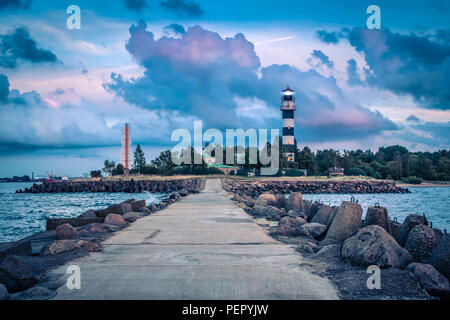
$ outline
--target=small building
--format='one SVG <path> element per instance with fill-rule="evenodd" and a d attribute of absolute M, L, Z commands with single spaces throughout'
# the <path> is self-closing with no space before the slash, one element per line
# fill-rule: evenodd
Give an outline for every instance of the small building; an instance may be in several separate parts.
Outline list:
<path fill-rule="evenodd" d="M 329 176 L 343 176 L 344 174 L 344 169 L 342 168 L 333 167 L 328 169 L 329 173 Z"/>

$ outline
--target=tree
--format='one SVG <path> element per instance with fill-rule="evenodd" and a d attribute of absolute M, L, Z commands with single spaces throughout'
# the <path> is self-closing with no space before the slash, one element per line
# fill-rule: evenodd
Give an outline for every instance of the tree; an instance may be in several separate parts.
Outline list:
<path fill-rule="evenodd" d="M 317 175 L 318 170 L 314 155 L 309 148 L 309 147 L 305 146 L 302 151 L 300 151 L 298 156 L 299 156 L 298 162 L 301 169 L 307 169 L 310 174 L 313 175 Z"/>
<path fill-rule="evenodd" d="M 166 150 L 166 151 L 161 152 L 159 156 L 153 160 L 152 161 L 152 165 L 156 167 L 160 173 L 164 174 L 169 174 L 175 166 L 175 165 L 172 161 L 171 151 L 170 150 Z"/>
<path fill-rule="evenodd" d="M 113 175 L 113 172 L 116 166 L 115 162 L 113 161 L 105 160 L 104 163 L 104 168 L 102 170 L 109 175 Z"/>
<path fill-rule="evenodd" d="M 117 164 L 117 166 L 113 169 L 112 174 L 114 176 L 119 175 L 123 175 L 125 173 L 125 169 L 123 165 L 121 164 Z"/>
<path fill-rule="evenodd" d="M 142 173 L 142 169 L 146 164 L 145 154 L 144 153 L 141 148 L 139 144 L 138 144 L 134 152 L 134 169 L 136 169 L 138 173 Z"/>
<path fill-rule="evenodd" d="M 98 177 L 102 177 L 102 175 L 101 170 L 94 170 L 90 171 L 90 176 L 91 178 Z"/>

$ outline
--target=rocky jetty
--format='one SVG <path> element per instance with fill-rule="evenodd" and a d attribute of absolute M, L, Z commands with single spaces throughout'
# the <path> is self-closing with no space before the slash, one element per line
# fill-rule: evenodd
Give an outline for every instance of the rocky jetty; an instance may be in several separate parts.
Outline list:
<path fill-rule="evenodd" d="M 144 192 L 159 193 L 165 193 L 178 192 L 181 194 L 189 194 L 201 190 L 204 186 L 204 179 L 198 178 L 192 179 L 162 180 L 121 180 L 113 181 L 105 180 L 93 181 L 75 182 L 71 181 L 55 182 L 44 182 L 40 184 L 34 184 L 30 188 L 26 188 L 23 190 L 17 190 L 16 193 L 59 193 L 82 192 L 115 192 L 138 193 Z"/>
<path fill-rule="evenodd" d="M 264 217 L 269 221 L 279 221 L 277 226 L 270 222 L 269 233 L 278 240 L 291 244 L 298 244 L 297 250 L 312 261 L 316 261 L 326 269 L 325 274 L 334 280 L 338 287 L 343 288 L 344 298 L 365 298 L 377 297 L 373 290 L 366 289 L 365 294 L 361 293 L 366 286 L 367 274 L 366 270 L 368 266 L 377 266 L 382 269 L 382 282 L 391 289 L 390 296 L 385 289 L 379 298 L 435 298 L 446 299 L 450 297 L 449 275 L 450 265 L 450 238 L 447 233 L 430 227 L 426 215 L 410 214 L 402 224 L 390 220 L 387 208 L 376 205 L 368 208 L 364 220 L 361 205 L 354 201 L 343 201 L 340 206 L 332 207 L 316 202 L 312 203 L 303 199 L 298 189 L 293 189 L 287 200 L 283 194 L 284 201 L 280 200 L 280 190 L 287 191 L 284 184 L 291 182 L 257 183 L 245 181 L 227 180 L 223 183 L 228 190 L 233 190 L 232 199 L 249 214 L 258 218 Z M 268 192 L 267 187 L 277 185 L 274 192 Z M 359 293 L 352 296 L 350 292 L 355 290 Z"/>
<path fill-rule="evenodd" d="M 6 243 L 0 243 L 0 300 L 6 299 L 23 300 L 48 299 L 55 295 L 55 291 L 62 283 L 55 283 L 56 279 L 49 277 L 49 270 L 70 260 L 103 250 L 102 242 L 112 234 L 127 227 L 139 219 L 162 210 L 190 194 L 199 192 L 205 186 L 204 179 L 191 179 L 176 181 L 158 181 L 157 185 L 152 182 L 148 184 L 161 192 L 169 192 L 168 196 L 159 203 L 147 204 L 145 200 L 130 199 L 100 210 L 89 210 L 80 214 L 77 218 L 47 219 L 47 231 L 36 234 L 16 242 Z M 64 188 L 74 188 L 78 190 L 83 190 L 88 185 L 82 183 L 74 187 L 71 183 L 66 183 Z M 52 192 L 54 187 L 58 190 L 58 184 L 51 183 L 46 185 L 42 192 Z M 134 186 L 141 184 L 129 181 L 127 187 Z M 36 185 L 40 191 L 40 186 Z"/>
<path fill-rule="evenodd" d="M 285 194 L 295 192 L 306 194 L 333 193 L 408 193 L 409 189 L 398 187 L 391 181 L 309 181 L 301 181 L 279 180 L 265 181 L 226 179 L 223 184 L 225 190 L 241 195 L 246 195 L 255 198 L 261 194 L 267 192 Z"/>

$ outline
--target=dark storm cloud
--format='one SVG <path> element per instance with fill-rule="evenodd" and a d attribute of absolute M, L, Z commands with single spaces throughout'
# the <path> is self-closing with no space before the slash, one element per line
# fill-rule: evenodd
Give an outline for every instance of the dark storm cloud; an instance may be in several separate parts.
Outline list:
<path fill-rule="evenodd" d="M 387 29 L 381 30 L 370 30 L 363 28 L 354 28 L 349 35 L 350 44 L 358 51 L 363 53 L 370 69 L 366 74 L 368 84 L 389 90 L 397 94 L 405 94 L 410 95 L 423 107 L 450 110 L 450 42 L 432 41 L 429 35 L 423 36 L 412 34 L 408 35 L 393 33 Z"/>
<path fill-rule="evenodd" d="M 411 115 L 405 120 L 415 122 L 419 122 L 420 120 L 417 116 L 413 115 Z"/>
<path fill-rule="evenodd" d="M 180 39 L 165 37 L 156 40 L 151 32 L 147 31 L 145 23 L 141 22 L 137 25 L 130 28 L 130 38 L 126 46 L 128 51 L 145 70 L 142 77 L 127 79 L 118 74 L 112 74 L 110 82 L 105 84 L 105 88 L 135 105 L 143 108 L 168 112 L 176 112 L 181 115 L 195 117 L 204 121 L 205 127 L 222 129 L 258 127 L 267 128 L 280 128 L 279 99 L 281 89 L 289 84 L 296 91 L 299 110 L 301 117 L 297 117 L 297 123 L 311 133 L 306 137 L 311 141 L 323 140 L 324 135 L 328 140 L 336 140 L 360 138 L 387 130 L 396 130 L 397 126 L 380 114 L 348 101 L 338 86 L 334 77 L 325 77 L 313 70 L 304 72 L 287 65 L 273 65 L 261 69 L 261 77 L 256 76 L 260 66 L 260 61 L 254 50 L 254 46 L 241 34 L 225 39 L 216 33 L 206 30 L 199 26 L 190 27 Z M 247 120 L 255 117 L 252 110 L 261 110 L 257 116 L 266 119 L 260 123 Z M 237 97 L 246 101 L 244 105 L 235 102 Z M 249 110 L 245 115 L 242 110 Z"/>
<path fill-rule="evenodd" d="M 334 62 L 325 54 L 320 50 L 314 50 L 311 54 L 311 56 L 317 58 L 322 64 L 326 65 L 330 69 L 334 67 Z"/>
<path fill-rule="evenodd" d="M 125 3 L 126 8 L 139 12 L 145 8 L 148 7 L 147 1 L 145 0 L 124 0 L 124 5 Z"/>
<path fill-rule="evenodd" d="M 31 4 L 31 0 L 1 0 L 0 3 L 0 9 L 28 9 Z"/>
<path fill-rule="evenodd" d="M 450 122 L 439 123 L 435 122 L 418 122 L 412 124 L 408 127 L 401 131 L 398 136 L 400 138 L 417 144 L 418 143 L 432 147 L 436 149 L 446 149 L 450 144 Z"/>
<path fill-rule="evenodd" d="M 9 82 L 8 77 L 2 74 L 0 74 L 0 103 L 5 103 L 8 101 L 9 89 Z"/>
<path fill-rule="evenodd" d="M 182 35 L 186 33 L 186 32 L 185 28 L 181 25 L 176 23 L 172 23 L 164 28 L 164 30 L 166 33 L 170 33 L 171 32 L 177 35 Z"/>
<path fill-rule="evenodd" d="M 39 63 L 48 62 L 53 63 L 57 61 L 56 55 L 50 51 L 38 48 L 37 42 L 30 37 L 28 29 L 24 27 L 11 30 L 7 33 L 0 36 L 0 67 L 11 68 L 11 69 L 16 68 L 19 61 L 26 61 L 32 63 Z"/>
<path fill-rule="evenodd" d="M 347 72 L 348 78 L 347 82 L 350 86 L 354 86 L 361 85 L 363 84 L 357 71 L 357 62 L 353 59 L 351 59 L 347 61 Z"/>
<path fill-rule="evenodd" d="M 320 40 L 326 43 L 336 44 L 340 42 L 339 41 L 342 35 L 340 33 L 336 32 L 329 32 L 325 30 L 319 30 L 318 29 L 317 34 Z"/>
<path fill-rule="evenodd" d="M 202 15 L 203 11 L 197 3 L 185 0 L 167 0 L 160 2 L 161 6 L 176 13 L 177 15 L 181 16 L 185 16 L 198 17 Z"/>

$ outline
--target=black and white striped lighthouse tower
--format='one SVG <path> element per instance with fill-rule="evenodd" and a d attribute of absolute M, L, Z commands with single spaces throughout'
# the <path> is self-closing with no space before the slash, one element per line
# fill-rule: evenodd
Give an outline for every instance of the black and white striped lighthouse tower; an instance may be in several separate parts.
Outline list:
<path fill-rule="evenodd" d="M 295 100 L 294 91 L 288 87 L 282 91 L 282 98 L 280 110 L 282 111 L 283 126 L 282 131 L 282 152 L 286 160 L 290 162 L 295 162 L 295 148 L 294 125 L 294 113 L 296 109 L 294 104 Z"/>

